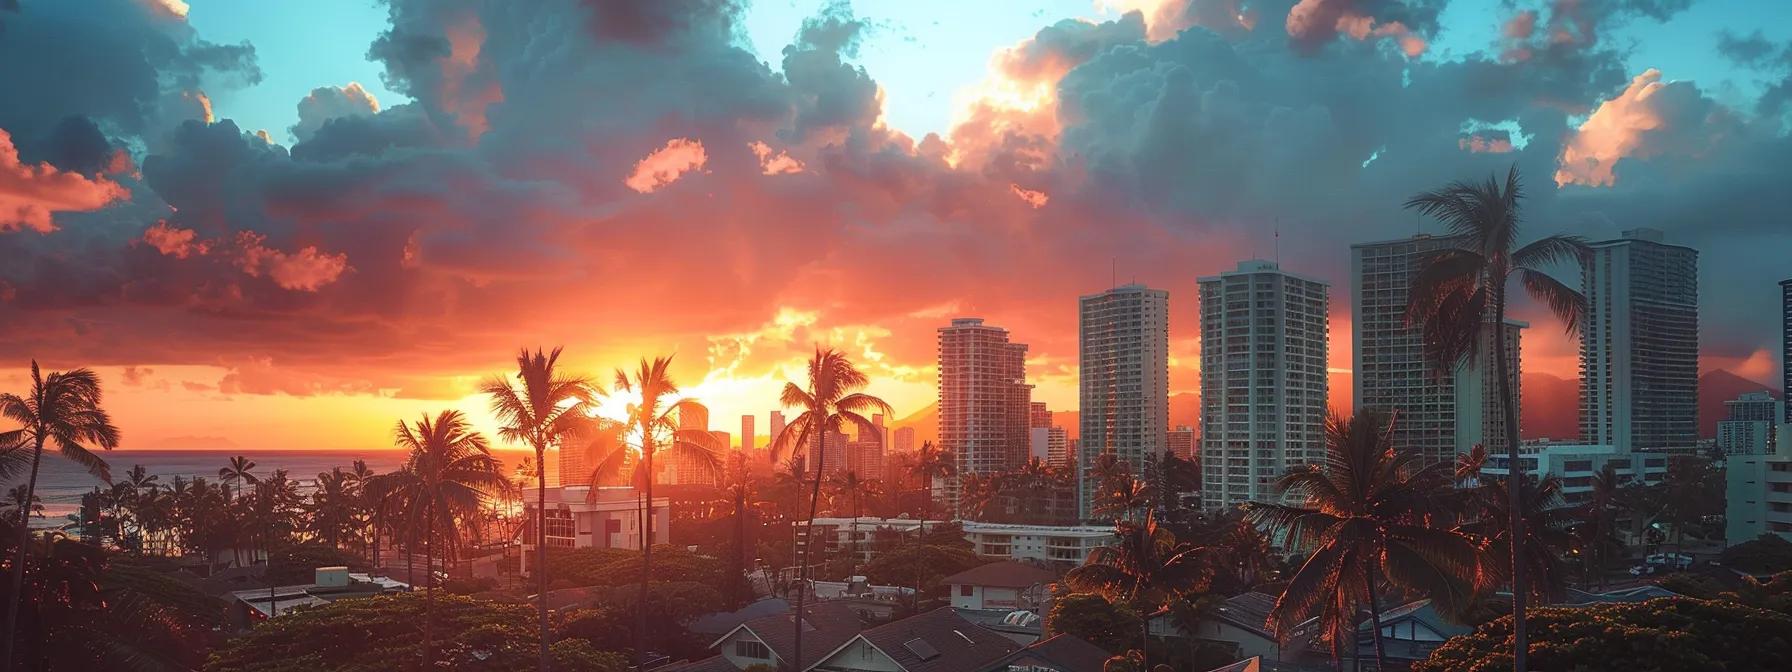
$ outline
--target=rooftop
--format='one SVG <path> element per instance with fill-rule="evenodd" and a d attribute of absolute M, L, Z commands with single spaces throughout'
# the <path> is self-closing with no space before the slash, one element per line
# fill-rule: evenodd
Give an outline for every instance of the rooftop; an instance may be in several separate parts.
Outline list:
<path fill-rule="evenodd" d="M 965 620 L 949 607 L 941 608 L 864 631 L 857 635 L 890 658 L 905 672 L 963 672 L 980 668 L 1020 649 L 1019 645 L 1006 637 Z M 850 638 L 826 654 L 832 656 L 856 638 Z"/>
<path fill-rule="evenodd" d="M 967 585 L 1012 588 L 1026 588 L 1055 581 L 1057 577 L 1057 573 L 1028 564 L 1009 560 L 981 565 L 945 578 L 942 583 L 949 585 Z"/>

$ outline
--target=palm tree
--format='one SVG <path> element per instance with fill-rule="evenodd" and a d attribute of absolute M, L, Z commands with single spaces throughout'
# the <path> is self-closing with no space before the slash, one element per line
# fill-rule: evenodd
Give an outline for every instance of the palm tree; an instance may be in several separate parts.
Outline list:
<path fill-rule="evenodd" d="M 1505 325 L 1509 282 L 1517 278 L 1527 293 L 1550 309 L 1572 335 L 1577 329 L 1587 303 L 1581 294 L 1542 270 L 1546 267 L 1563 263 L 1582 265 L 1590 249 L 1581 237 L 1552 235 L 1517 248 L 1523 193 L 1515 164 L 1502 184 L 1492 175 L 1483 183 L 1455 182 L 1439 190 L 1419 194 L 1408 201 L 1406 207 L 1440 220 L 1450 229 L 1442 247 L 1426 255 L 1412 284 L 1406 323 L 1421 327 L 1427 358 L 1446 373 L 1474 359 L 1489 339 L 1498 392 L 1503 405 L 1504 437 L 1509 466 L 1517 469 L 1520 438 L 1517 399 L 1512 383 Z M 1523 539 L 1523 516 L 1513 516 L 1508 537 L 1521 542 L 1511 548 L 1515 669 L 1526 670 L 1528 644 Z M 1521 479 L 1508 479 L 1508 498 L 1512 510 L 1522 509 Z"/>
<path fill-rule="evenodd" d="M 1579 528 L 1585 564 L 1593 571 L 1598 572 L 1597 585 L 1602 588 L 1605 583 L 1604 569 L 1609 557 L 1607 553 L 1614 549 L 1622 550 L 1622 544 L 1614 533 L 1615 524 L 1613 513 L 1618 504 L 1625 478 L 1618 475 L 1614 463 L 1608 462 L 1593 475 L 1588 499 L 1578 512 L 1583 524 Z"/>
<path fill-rule="evenodd" d="M 1365 603 L 1373 621 L 1377 659 L 1383 660 L 1378 585 L 1384 580 L 1396 587 L 1431 596 L 1442 610 L 1451 614 L 1468 601 L 1479 564 L 1477 548 L 1465 537 L 1441 526 L 1452 507 L 1451 464 L 1440 462 L 1419 466 L 1423 458 L 1411 451 L 1397 451 L 1392 444 L 1393 422 L 1383 413 L 1367 411 L 1350 418 L 1329 414 L 1325 423 L 1326 454 L 1321 464 L 1297 465 L 1276 481 L 1285 498 L 1299 498 L 1300 505 L 1251 501 L 1244 506 L 1252 522 L 1286 538 L 1283 545 L 1292 549 L 1311 549 L 1311 556 L 1292 578 L 1269 615 L 1274 629 L 1281 634 L 1316 610 L 1331 641 L 1333 660 L 1338 660 L 1341 641 L 1347 631 L 1353 655 L 1356 647 L 1354 616 Z"/>
<path fill-rule="evenodd" d="M 1559 599 L 1566 589 L 1566 574 L 1560 558 L 1574 546 L 1569 529 L 1576 518 L 1573 510 L 1562 506 L 1561 481 L 1551 475 L 1540 480 L 1527 474 L 1521 474 L 1521 507 L 1517 511 L 1523 522 L 1519 527 L 1511 525 L 1509 519 L 1513 511 L 1506 495 L 1510 487 L 1505 481 L 1508 477 L 1497 477 L 1470 491 L 1470 518 L 1458 528 L 1479 543 L 1486 557 L 1480 577 L 1482 591 L 1490 591 L 1510 581 L 1511 565 L 1499 560 L 1513 557 L 1512 529 L 1521 529 L 1525 535 L 1520 541 L 1522 569 L 1528 575 L 1529 599 L 1550 603 Z"/>
<path fill-rule="evenodd" d="M 1213 573 L 1202 557 L 1208 550 L 1179 540 L 1173 532 L 1161 525 L 1154 514 L 1147 512 L 1141 521 L 1122 520 L 1117 526 L 1115 543 L 1092 550 L 1084 563 L 1064 575 L 1065 583 L 1075 591 L 1099 593 L 1113 602 L 1129 602 L 1142 617 L 1141 658 L 1148 662 L 1149 623 L 1152 614 L 1191 593 L 1205 590 Z"/>
<path fill-rule="evenodd" d="M 848 469 L 829 474 L 827 485 L 835 497 L 841 497 L 849 499 L 853 518 L 851 529 L 852 536 L 848 569 L 849 577 L 859 554 L 858 543 L 859 533 L 858 520 L 862 513 L 861 504 L 864 496 L 875 496 L 882 493 L 882 483 L 876 479 L 862 478 L 857 471 Z"/>
<path fill-rule="evenodd" d="M 1097 514 L 1117 520 L 1136 520 L 1140 511 L 1149 511 L 1153 508 L 1154 494 L 1148 482 L 1137 478 L 1110 478 L 1100 483 L 1100 489 L 1095 496 L 1094 509 Z"/>
<path fill-rule="evenodd" d="M 80 465 L 109 485 L 112 481 L 106 461 L 89 451 L 89 444 L 108 451 L 120 445 L 120 432 L 101 405 L 102 391 L 98 375 L 85 368 L 43 375 L 34 359 L 31 366 L 32 387 L 25 398 L 10 393 L 0 394 L 0 414 L 18 423 L 21 428 L 0 433 L 0 449 L 10 451 L 30 446 L 30 466 L 25 501 L 35 497 L 35 487 L 44 449 L 49 443 L 65 458 Z M 11 580 L 11 599 L 7 606 L 4 653 L 0 655 L 0 670 L 11 670 L 19 604 L 23 583 L 29 532 L 28 507 L 20 509 Z"/>
<path fill-rule="evenodd" d="M 684 413 L 696 413 L 700 407 L 693 398 L 678 398 L 679 390 L 670 373 L 671 357 L 658 357 L 651 361 L 642 358 L 633 376 L 619 369 L 615 372 L 614 392 L 635 397 L 628 406 L 629 431 L 625 440 L 633 440 L 640 456 L 638 479 L 642 485 L 644 514 L 642 544 L 643 558 L 639 604 L 648 604 L 652 554 L 654 518 L 652 510 L 653 462 L 657 453 L 664 449 L 711 474 L 717 473 L 720 453 L 725 451 L 706 430 L 679 428 Z M 636 666 L 645 665 L 646 609 L 639 609 L 636 614 Z"/>
<path fill-rule="evenodd" d="M 250 471 L 257 465 L 245 456 L 239 455 L 231 458 L 229 466 L 218 470 L 218 475 L 221 481 L 235 484 L 235 497 L 240 498 L 243 483 L 253 485 L 257 483 L 259 479 Z"/>
<path fill-rule="evenodd" d="M 353 483 L 348 473 L 337 467 L 328 472 L 320 472 L 317 476 L 315 489 L 312 493 L 308 513 L 307 527 L 311 533 L 333 548 L 340 547 L 343 539 L 353 527 L 355 515 Z"/>
<path fill-rule="evenodd" d="M 923 504 L 920 534 L 925 537 L 925 524 L 930 516 L 933 502 L 932 485 L 936 480 L 950 478 L 956 474 L 956 465 L 952 454 L 948 451 L 941 450 L 932 441 L 925 441 L 913 455 L 906 469 L 906 475 L 917 480 L 923 496 Z"/>
<path fill-rule="evenodd" d="M 29 511 L 24 511 L 23 518 L 38 517 L 43 517 L 43 508 L 40 497 L 33 494 L 28 495 L 24 484 L 20 484 L 7 491 L 3 503 L 0 503 L 0 511 L 4 511 L 7 517 L 17 516 L 21 513 L 21 509 L 27 508 L 26 502 L 29 501 Z"/>
<path fill-rule="evenodd" d="M 867 416 L 876 413 L 893 416 L 890 406 L 880 398 L 860 392 L 869 382 L 868 377 L 860 371 L 839 351 L 818 346 L 808 365 L 808 389 L 787 381 L 781 395 L 781 404 L 786 408 L 803 409 L 773 441 L 771 455 L 775 461 L 779 455 L 793 453 L 798 447 L 807 447 L 814 472 L 808 519 L 805 523 L 805 539 L 810 541 L 804 545 L 798 571 L 799 586 L 795 613 L 802 614 L 807 588 L 801 577 L 809 569 L 809 556 L 813 546 L 813 523 L 820 499 L 825 461 L 825 436 L 830 433 L 841 432 L 850 427 L 881 440 L 882 433 Z M 803 669 L 802 630 L 795 628 L 795 669 Z"/>
<path fill-rule="evenodd" d="M 413 425 L 400 421 L 395 430 L 395 445 L 410 452 L 402 469 L 378 477 L 386 506 L 403 520 L 407 528 L 422 532 L 426 558 L 423 668 L 433 668 L 433 597 L 435 541 L 439 535 L 447 535 L 446 554 L 451 558 L 454 553 L 457 525 L 476 517 L 484 498 L 501 490 L 506 483 L 497 460 L 491 456 L 485 438 L 474 430 L 459 411 L 443 411 L 432 421 L 427 415 Z"/>
<path fill-rule="evenodd" d="M 958 496 L 958 518 L 965 520 L 988 520 L 991 504 L 996 501 L 998 493 L 995 478 L 981 473 L 970 472 L 959 475 L 957 484 Z"/>
<path fill-rule="evenodd" d="M 545 491 L 545 451 L 552 446 L 556 446 L 567 436 L 580 430 L 581 425 L 591 414 L 591 399 L 594 393 L 588 379 L 565 375 L 555 369 L 561 349 L 556 347 L 550 353 L 521 351 L 518 356 L 514 383 L 502 376 L 492 377 L 482 387 L 482 392 L 491 397 L 491 409 L 502 424 L 498 434 L 504 441 L 524 444 L 533 448 L 536 469 L 537 511 L 535 523 L 537 557 L 535 570 L 538 590 L 539 669 L 544 672 L 549 668 L 546 558 Z"/>

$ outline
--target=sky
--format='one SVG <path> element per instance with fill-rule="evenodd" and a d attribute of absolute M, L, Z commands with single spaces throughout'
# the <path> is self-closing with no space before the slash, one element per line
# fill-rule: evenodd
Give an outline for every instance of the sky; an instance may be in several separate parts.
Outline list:
<path fill-rule="evenodd" d="M 462 408 L 490 429 L 478 381 L 511 368 L 519 348 L 565 346 L 565 364 L 604 382 L 639 358 L 671 354 L 686 393 L 711 406 L 714 428 L 735 431 L 742 413 L 764 414 L 816 343 L 846 350 L 903 417 L 933 401 L 935 329 L 957 316 L 981 316 L 1027 344 L 1036 398 L 1064 411 L 1075 407 L 1076 297 L 1132 280 L 1171 290 L 1172 389 L 1198 387 L 1195 280 L 1256 256 L 1331 282 L 1333 405 L 1349 406 L 1349 244 L 1440 230 L 1399 207 L 1413 193 L 1518 167 L 1527 180 L 1527 236 L 1567 233 L 1603 240 L 1642 225 L 1702 251 L 1702 368 L 1776 380 L 1776 282 L 1792 272 L 1784 174 L 1792 165 L 1786 102 L 1792 99 L 1792 3 L 1742 0 L 1206 0 L 987 2 L 340 0 L 94 0 L 78 8 L 50 0 L 0 0 L 0 64 L 0 112 L 0 390 L 22 388 L 28 362 L 98 368 L 129 447 L 370 448 L 389 446 L 392 423 L 444 408 Z M 1575 340 L 1526 302 L 1525 370 L 1575 377 Z"/>

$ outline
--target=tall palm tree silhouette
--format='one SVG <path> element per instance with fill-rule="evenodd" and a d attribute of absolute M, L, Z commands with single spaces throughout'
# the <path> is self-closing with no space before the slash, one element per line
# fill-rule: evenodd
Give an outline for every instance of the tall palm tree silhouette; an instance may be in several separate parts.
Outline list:
<path fill-rule="evenodd" d="M 1453 464 L 1441 462 L 1422 465 L 1418 454 L 1396 450 L 1392 444 L 1393 422 L 1380 412 L 1366 411 L 1351 418 L 1329 415 L 1325 423 L 1326 453 L 1322 463 L 1295 466 L 1277 480 L 1277 490 L 1300 500 L 1300 504 L 1249 502 L 1244 506 L 1252 522 L 1285 537 L 1288 547 L 1311 549 L 1311 555 L 1292 577 L 1270 613 L 1271 624 L 1281 633 L 1318 611 L 1322 626 L 1332 642 L 1332 658 L 1337 661 L 1341 642 L 1356 653 L 1355 616 L 1365 603 L 1372 618 L 1377 659 L 1383 661 L 1378 584 L 1384 582 L 1432 597 L 1446 614 L 1455 611 L 1471 597 L 1479 568 L 1479 551 L 1469 539 L 1443 526 L 1455 494 L 1452 487 Z"/>
<path fill-rule="evenodd" d="M 641 458 L 635 479 L 642 486 L 644 512 L 641 541 L 643 556 L 640 596 L 640 605 L 648 604 L 651 570 L 654 517 L 652 509 L 653 463 L 656 454 L 663 449 L 688 460 L 710 475 L 717 472 L 721 451 L 712 435 L 703 430 L 678 428 L 683 413 L 694 413 L 698 407 L 695 399 L 679 397 L 679 388 L 670 375 L 670 356 L 651 360 L 641 359 L 634 375 L 619 369 L 615 372 L 613 392 L 633 396 L 628 406 L 628 430 L 625 441 L 632 440 Z M 637 668 L 645 663 L 646 623 L 646 608 L 637 609 L 637 621 L 635 631 Z"/>
<path fill-rule="evenodd" d="M 925 441 L 911 457 L 907 467 L 907 475 L 917 480 L 922 492 L 922 514 L 920 534 L 925 537 L 925 524 L 930 516 L 933 503 L 932 484 L 937 480 L 951 477 L 956 474 L 956 464 L 953 456 L 950 452 L 939 449 L 932 441 Z"/>
<path fill-rule="evenodd" d="M 1411 197 L 1405 207 L 1440 220 L 1450 230 L 1443 246 L 1422 258 L 1411 288 L 1406 324 L 1420 327 L 1428 360 L 1446 372 L 1473 360 L 1481 352 L 1484 340 L 1490 340 L 1497 385 L 1501 401 L 1509 472 L 1517 471 L 1520 438 L 1517 399 L 1512 386 L 1505 321 L 1508 310 L 1508 284 L 1516 278 L 1528 294 L 1544 305 L 1562 321 L 1569 334 L 1575 333 L 1585 311 L 1585 297 L 1546 272 L 1545 268 L 1561 264 L 1583 265 L 1590 252 L 1586 242 L 1577 236 L 1549 236 L 1518 247 L 1523 191 L 1517 167 L 1512 165 L 1503 183 L 1492 175 L 1483 183 L 1459 182 Z M 1523 545 L 1523 516 L 1511 516 L 1511 574 L 1515 670 L 1525 670 L 1528 651 L 1526 603 L 1528 594 Z M 1507 480 L 1510 510 L 1522 510 L 1522 478 Z"/>
<path fill-rule="evenodd" d="M 246 483 L 252 485 L 257 484 L 258 478 L 251 472 L 257 464 L 245 456 L 239 455 L 231 457 L 229 466 L 218 469 L 218 475 L 221 481 L 234 485 L 234 496 L 240 500 L 242 492 L 242 485 Z"/>
<path fill-rule="evenodd" d="M 425 548 L 425 611 L 422 668 L 434 668 L 433 626 L 434 614 L 433 598 L 435 543 L 438 535 L 454 539 L 457 526 L 477 515 L 483 499 L 506 486 L 498 461 L 490 455 L 486 439 L 472 429 L 459 411 L 442 411 L 433 420 L 426 415 L 412 425 L 400 420 L 395 429 L 395 445 L 409 452 L 405 465 L 397 471 L 375 477 L 388 509 L 400 517 L 405 527 L 422 534 Z M 452 541 L 445 550 L 451 557 L 454 551 Z"/>
<path fill-rule="evenodd" d="M 21 428 L 0 433 L 0 452 L 14 452 L 29 448 L 29 475 L 25 485 L 25 501 L 33 499 L 42 456 L 46 446 L 51 446 L 63 457 L 83 467 L 109 485 L 111 481 L 109 467 L 105 461 L 90 451 L 90 446 L 110 450 L 120 445 L 120 432 L 101 405 L 102 391 L 98 375 L 86 367 L 43 375 L 35 359 L 31 365 L 31 388 L 24 397 L 9 393 L 0 394 L 0 414 L 19 424 Z M 17 617 L 23 582 L 29 533 L 29 507 L 23 507 L 19 513 L 16 544 L 11 575 L 11 599 L 6 606 L 4 654 L 0 654 L 0 670 L 10 670 L 17 628 Z"/>
<path fill-rule="evenodd" d="M 537 598 L 539 638 L 539 671 L 549 670 L 545 513 L 545 451 L 560 444 L 563 439 L 580 431 L 590 415 L 594 392 L 587 378 L 566 375 L 556 368 L 561 349 L 557 346 L 550 353 L 521 351 L 517 358 L 517 371 L 510 377 L 499 376 L 486 380 L 481 391 L 491 398 L 491 408 L 502 424 L 498 434 L 504 441 L 528 445 L 534 450 L 538 507 L 535 521 Z"/>
<path fill-rule="evenodd" d="M 788 381 L 781 394 L 781 404 L 786 408 L 801 409 L 801 413 L 787 424 L 782 432 L 774 438 L 771 452 L 772 460 L 806 446 L 814 471 L 808 519 L 805 523 L 805 539 L 798 570 L 798 588 L 796 604 L 797 625 L 794 629 L 795 669 L 803 669 L 802 650 L 803 629 L 801 624 L 807 587 L 803 579 L 808 570 L 810 554 L 814 545 L 813 522 L 821 496 L 825 459 L 825 435 L 851 427 L 881 442 L 881 433 L 868 416 L 877 413 L 893 416 L 890 406 L 880 398 L 859 391 L 869 384 L 869 378 L 839 351 L 818 345 L 807 367 L 808 389 Z"/>

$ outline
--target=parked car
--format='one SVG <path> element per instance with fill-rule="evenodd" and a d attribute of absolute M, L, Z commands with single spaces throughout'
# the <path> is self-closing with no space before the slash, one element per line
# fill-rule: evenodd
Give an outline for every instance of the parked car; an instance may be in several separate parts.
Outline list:
<path fill-rule="evenodd" d="M 1677 553 L 1662 553 L 1650 555 L 1645 559 L 1645 565 L 1660 567 L 1671 567 L 1677 570 L 1684 570 L 1690 568 L 1694 563 L 1694 559 L 1689 555 Z"/>

